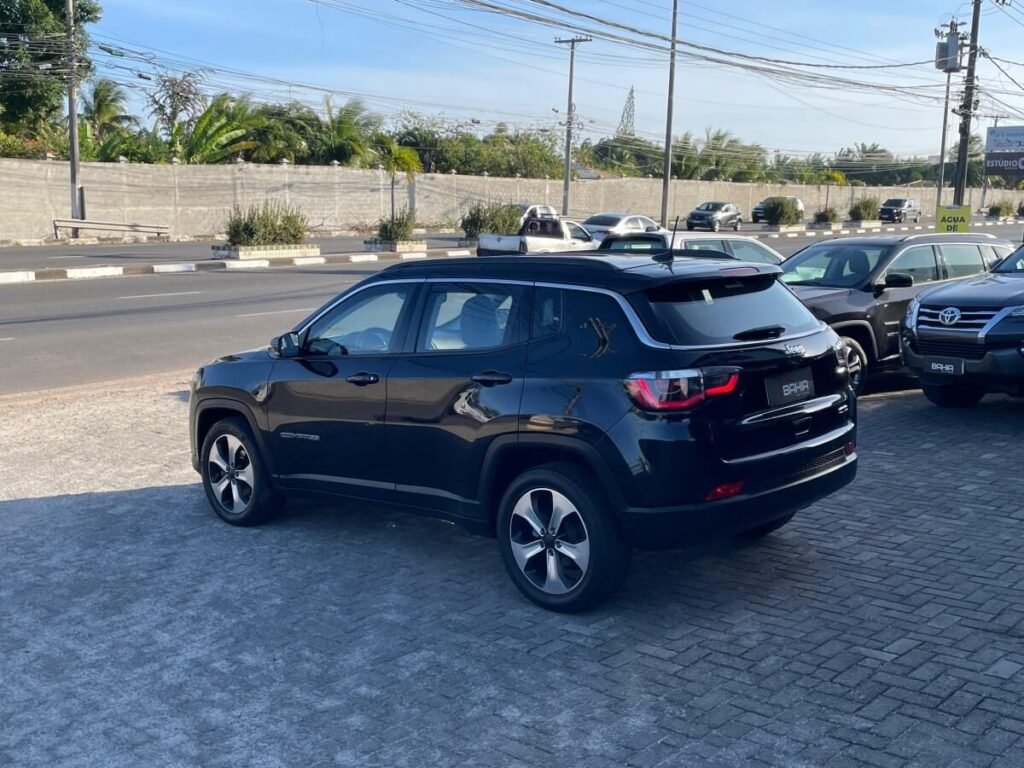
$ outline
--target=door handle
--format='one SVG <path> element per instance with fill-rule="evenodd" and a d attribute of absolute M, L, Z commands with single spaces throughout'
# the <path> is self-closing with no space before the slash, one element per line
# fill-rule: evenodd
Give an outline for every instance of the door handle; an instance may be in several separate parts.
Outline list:
<path fill-rule="evenodd" d="M 380 378 L 377 374 L 368 372 L 361 372 L 348 376 L 345 380 L 350 383 L 360 386 L 365 386 L 379 382 Z"/>
<path fill-rule="evenodd" d="M 486 371 L 472 376 L 471 379 L 473 382 L 481 384 L 485 386 L 490 386 L 501 385 L 511 383 L 513 379 L 512 375 L 495 371 Z"/>

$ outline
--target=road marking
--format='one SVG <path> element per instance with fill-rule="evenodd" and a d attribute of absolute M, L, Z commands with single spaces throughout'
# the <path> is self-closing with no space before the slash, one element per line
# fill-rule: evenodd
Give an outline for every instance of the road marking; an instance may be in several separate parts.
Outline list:
<path fill-rule="evenodd" d="M 171 297 L 193 295 L 197 295 L 201 293 L 201 291 L 190 291 L 186 292 L 177 292 L 161 293 L 136 295 L 116 297 L 121 300 L 141 299 Z"/>
<path fill-rule="evenodd" d="M 365 254 L 353 254 L 349 256 L 349 261 L 353 263 L 366 262 L 373 262 L 378 261 L 378 254 L 363 253 Z"/>
<path fill-rule="evenodd" d="M 47 257 L 52 260 L 59 260 L 70 259 L 83 258 L 82 254 L 74 254 L 70 255 L 64 255 Z"/>
<path fill-rule="evenodd" d="M 253 313 L 241 314 L 237 315 L 238 318 L 248 318 L 281 314 L 305 312 L 306 313 L 314 311 L 316 307 L 311 308 L 300 308 L 284 310 Z"/>
<path fill-rule="evenodd" d="M 153 272 L 156 274 L 167 273 L 196 272 L 197 268 L 195 263 L 171 263 L 169 264 L 159 264 L 153 265 Z"/>
<path fill-rule="evenodd" d="M 0 284 L 18 283 L 25 282 L 31 282 L 35 281 L 35 271 L 17 271 L 15 272 L 0 272 Z"/>
<path fill-rule="evenodd" d="M 13 337 L 6 337 L 4 338 L 0 338 L 0 342 L 8 342 L 13 341 L 16 339 Z"/>
<path fill-rule="evenodd" d="M 123 274 L 123 267 L 88 267 L 86 268 L 70 268 L 66 270 L 68 279 L 79 279 L 105 277 L 120 276 Z"/>
<path fill-rule="evenodd" d="M 242 260 L 238 261 L 230 260 L 224 260 L 224 269 L 241 269 L 266 268 L 270 266 L 269 260 Z"/>

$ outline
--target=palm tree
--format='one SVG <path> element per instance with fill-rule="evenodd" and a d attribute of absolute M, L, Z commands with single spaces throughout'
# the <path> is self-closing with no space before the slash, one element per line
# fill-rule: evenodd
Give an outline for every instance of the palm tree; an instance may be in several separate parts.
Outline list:
<path fill-rule="evenodd" d="M 186 163 L 218 163 L 232 156 L 257 147 L 258 143 L 247 137 L 255 126 L 238 101 L 225 94 L 220 94 L 198 117 L 190 131 L 185 123 L 178 121 L 172 130 L 169 142 L 173 153 Z"/>
<path fill-rule="evenodd" d="M 83 116 L 90 128 L 94 139 L 98 144 L 102 144 L 112 132 L 133 127 L 137 122 L 137 118 L 127 112 L 127 97 L 123 88 L 112 80 L 101 79 L 96 81 L 86 98 L 83 109 Z"/>
<path fill-rule="evenodd" d="M 366 110 L 359 100 L 351 100 L 336 111 L 331 100 L 327 98 L 324 103 L 324 119 L 314 126 L 314 131 L 311 137 L 311 155 L 317 163 L 326 164 L 335 161 L 345 165 L 366 159 L 371 153 L 368 138 L 377 127 L 377 121 Z"/>
<path fill-rule="evenodd" d="M 395 190 L 398 173 L 404 173 L 411 184 L 416 174 L 422 171 L 422 167 L 419 156 L 414 149 L 400 145 L 392 135 L 378 133 L 373 136 L 372 143 L 372 151 L 375 158 L 385 172 L 391 177 L 391 218 L 395 218 Z"/>

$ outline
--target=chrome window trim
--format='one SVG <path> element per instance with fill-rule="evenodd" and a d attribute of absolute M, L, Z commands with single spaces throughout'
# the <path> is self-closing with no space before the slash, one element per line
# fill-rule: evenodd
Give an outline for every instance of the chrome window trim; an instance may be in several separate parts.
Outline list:
<path fill-rule="evenodd" d="M 694 351 L 751 348 L 806 338 L 826 330 L 830 326 L 820 321 L 817 328 L 808 331 L 790 334 L 769 340 L 708 345 L 679 345 L 662 342 L 653 338 L 632 306 L 623 295 L 606 288 L 550 282 L 466 276 L 465 277 L 409 278 L 384 279 L 357 286 L 341 295 L 297 331 L 300 335 L 305 334 L 309 328 L 347 299 L 369 288 L 388 284 L 431 283 L 456 283 L 460 282 L 517 285 L 594 293 L 612 298 L 624 313 L 634 333 L 642 344 L 651 348 L 678 351 Z"/>

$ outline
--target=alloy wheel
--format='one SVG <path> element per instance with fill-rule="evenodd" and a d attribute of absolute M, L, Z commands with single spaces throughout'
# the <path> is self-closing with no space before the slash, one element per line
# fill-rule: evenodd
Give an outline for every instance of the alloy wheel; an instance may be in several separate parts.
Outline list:
<path fill-rule="evenodd" d="M 533 586 L 549 595 L 564 595 L 579 586 L 587 572 L 590 556 L 590 543 L 585 523 L 578 509 L 564 494 L 549 488 L 534 488 L 521 495 L 512 510 L 509 522 L 510 546 L 516 563 L 523 574 Z"/>
<path fill-rule="evenodd" d="M 855 392 L 860 392 L 863 381 L 864 373 L 864 363 L 858 350 L 847 345 L 847 367 L 851 385 Z"/>
<path fill-rule="evenodd" d="M 254 468 L 249 454 L 241 440 L 231 434 L 223 434 L 212 442 L 207 459 L 207 471 L 214 496 L 225 512 L 231 515 L 239 515 L 246 511 L 252 501 L 255 481 Z"/>

